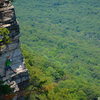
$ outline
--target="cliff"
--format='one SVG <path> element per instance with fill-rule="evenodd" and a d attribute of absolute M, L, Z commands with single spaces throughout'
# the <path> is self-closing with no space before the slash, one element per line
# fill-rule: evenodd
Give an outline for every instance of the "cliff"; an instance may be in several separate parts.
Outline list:
<path fill-rule="evenodd" d="M 0 74 L 1 80 L 2 80 L 6 83 L 11 85 L 12 88 L 15 88 L 14 91 L 15 92 L 19 90 L 22 86 L 26 85 L 27 81 L 29 81 L 29 77 L 28 70 L 25 68 L 23 55 L 22 55 L 20 47 L 20 43 L 19 39 L 20 35 L 20 31 L 18 22 L 16 21 L 16 17 L 14 7 L 9 1 L 3 0 L 2 1 L 1 3 L 0 1 L 0 27 L 5 28 L 7 28 L 10 32 L 9 37 L 10 35 L 11 41 L 12 42 L 6 45 L 1 47 L 3 48 L 0 49 Z M 11 61 L 11 68 L 14 70 L 12 71 L 10 70 L 6 71 L 5 68 L 5 63 L 7 59 L 8 55 L 10 57 Z M 6 77 L 5 74 L 5 70 L 6 72 Z M 12 72 L 14 71 L 17 73 Z"/>

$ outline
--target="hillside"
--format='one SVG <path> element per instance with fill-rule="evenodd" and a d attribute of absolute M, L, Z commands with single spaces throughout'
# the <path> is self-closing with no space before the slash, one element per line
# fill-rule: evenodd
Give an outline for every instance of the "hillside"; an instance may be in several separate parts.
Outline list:
<path fill-rule="evenodd" d="M 17 19 L 19 20 L 21 31 L 21 35 L 22 49 L 26 59 L 26 65 L 30 71 L 32 81 L 36 81 L 36 85 L 37 84 L 42 81 L 46 81 L 43 85 L 47 90 L 49 92 L 45 95 L 46 94 L 40 94 L 36 93 L 35 95 L 31 95 L 32 100 L 36 97 L 41 98 L 38 100 L 94 100 L 94 98 L 96 98 L 100 96 L 100 45 L 100 1 L 98 0 L 16 0 L 14 3 L 16 10 Z M 37 79 L 38 81 L 35 80 Z M 35 82 L 34 85 L 35 87 Z"/>

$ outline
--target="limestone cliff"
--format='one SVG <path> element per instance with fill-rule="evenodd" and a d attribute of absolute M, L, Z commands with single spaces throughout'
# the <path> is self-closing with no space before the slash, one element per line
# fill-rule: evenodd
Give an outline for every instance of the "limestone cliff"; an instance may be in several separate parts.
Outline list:
<path fill-rule="evenodd" d="M 25 67 L 24 63 L 23 56 L 20 49 L 20 42 L 19 40 L 20 34 L 18 21 L 17 23 L 15 13 L 14 7 L 10 2 L 6 0 L 2 0 L 2 2 L 0 2 L 0 27 L 5 28 L 6 28 L 10 31 L 10 35 L 9 35 L 11 38 L 11 43 L 10 43 L 4 47 L 2 49 L 1 47 L 0 54 L 0 73 L 1 79 L 7 83 L 8 84 L 13 84 L 11 87 L 13 87 L 13 85 L 16 87 L 18 85 L 19 87 L 29 80 L 28 70 Z M 5 62 L 7 58 L 8 55 L 12 61 L 11 68 L 17 73 L 14 73 L 11 71 L 10 70 L 6 72 L 7 74 L 8 75 L 4 76 L 5 68 Z M 17 91 L 16 89 L 15 91 Z"/>

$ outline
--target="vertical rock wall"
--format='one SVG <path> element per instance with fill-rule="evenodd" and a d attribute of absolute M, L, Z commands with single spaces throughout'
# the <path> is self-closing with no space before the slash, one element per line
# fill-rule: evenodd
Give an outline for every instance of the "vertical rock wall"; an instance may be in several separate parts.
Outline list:
<path fill-rule="evenodd" d="M 7 81 L 9 80 L 11 84 L 12 81 L 17 82 L 15 83 L 19 85 L 24 83 L 26 83 L 24 82 L 29 80 L 28 70 L 25 68 L 24 63 L 23 56 L 20 49 L 20 42 L 19 40 L 20 34 L 18 22 L 16 20 L 15 12 L 13 4 L 12 6 L 10 2 L 9 4 L 9 1 L 1 0 L 4 1 L 0 3 L 0 27 L 6 28 L 10 31 L 11 43 L 10 43 L 7 45 L 3 47 L 2 48 L 0 51 L 0 76 L 1 76 L 3 81 Z M 10 58 L 12 61 L 11 67 L 16 73 L 16 74 L 11 71 L 7 71 L 6 73 L 7 73 L 6 77 L 4 77 L 5 67 L 5 62 L 7 58 L 7 56 L 10 56 Z"/>

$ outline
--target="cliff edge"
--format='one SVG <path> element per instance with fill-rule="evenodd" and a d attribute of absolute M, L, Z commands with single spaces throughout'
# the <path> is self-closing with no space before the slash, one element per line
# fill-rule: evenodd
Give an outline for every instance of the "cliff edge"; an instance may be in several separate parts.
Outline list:
<path fill-rule="evenodd" d="M 19 25 L 16 19 L 16 17 L 14 7 L 8 0 L 1 0 L 0 5 L 0 27 L 3 28 L 7 28 L 10 32 L 9 36 L 11 39 L 11 43 L 6 44 L 8 45 L 2 46 L 2 48 L 0 50 L 0 76 L 1 80 L 2 80 L 6 83 L 11 85 L 11 88 L 14 88 L 14 92 L 19 91 L 19 89 L 25 85 L 26 85 L 29 80 L 29 76 L 28 71 L 25 66 L 24 64 L 24 60 L 23 56 L 21 52 L 20 45 L 19 37 L 20 37 Z M 5 66 L 6 60 L 9 58 L 11 61 L 11 66 L 10 66 L 12 70 L 7 70 L 5 69 L 6 65 Z M 5 74 L 6 72 L 6 76 Z"/>

